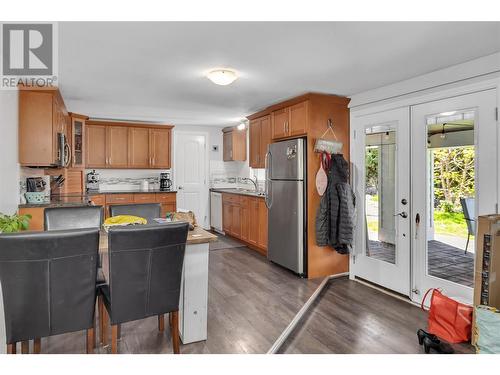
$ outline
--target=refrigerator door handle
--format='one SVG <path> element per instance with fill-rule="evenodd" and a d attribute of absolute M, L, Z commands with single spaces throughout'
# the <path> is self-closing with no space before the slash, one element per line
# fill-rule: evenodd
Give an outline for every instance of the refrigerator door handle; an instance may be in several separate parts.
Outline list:
<path fill-rule="evenodd" d="M 269 191 L 269 187 L 271 183 L 271 181 L 269 177 L 271 172 L 270 170 L 272 162 L 272 156 L 270 151 L 269 150 L 266 154 L 265 159 L 265 202 L 266 206 L 268 209 L 270 208 L 272 203 L 272 199 L 270 199 Z M 272 193 L 272 187 L 271 189 L 271 195 Z"/>

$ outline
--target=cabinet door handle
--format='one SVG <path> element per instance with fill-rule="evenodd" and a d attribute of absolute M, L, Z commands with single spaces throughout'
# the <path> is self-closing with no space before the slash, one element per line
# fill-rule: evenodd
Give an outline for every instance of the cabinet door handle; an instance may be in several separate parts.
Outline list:
<path fill-rule="evenodd" d="M 284 121 L 283 124 L 283 131 L 285 135 L 286 133 L 286 121 Z"/>

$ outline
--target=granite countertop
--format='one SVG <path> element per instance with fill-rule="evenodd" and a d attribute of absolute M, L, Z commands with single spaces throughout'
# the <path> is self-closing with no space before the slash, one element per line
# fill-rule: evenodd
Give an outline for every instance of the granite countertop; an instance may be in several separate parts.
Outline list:
<path fill-rule="evenodd" d="M 86 200 L 81 200 L 83 201 L 70 202 L 56 201 L 52 201 L 47 203 L 37 204 L 25 203 L 27 204 L 20 204 L 19 203 L 18 208 L 42 208 L 63 207 L 76 207 L 87 206 L 91 204 Z"/>
<path fill-rule="evenodd" d="M 167 190 L 169 191 L 157 189 L 139 190 L 140 189 L 136 190 L 113 190 L 109 191 L 95 190 L 89 190 L 87 191 L 87 195 L 92 196 L 92 195 L 113 194 L 134 194 L 139 193 L 143 194 L 152 193 L 175 193 L 178 191 L 174 190 Z"/>
<path fill-rule="evenodd" d="M 258 192 L 258 193 L 252 190 L 250 190 L 239 188 L 211 188 L 210 191 L 224 193 L 238 194 L 241 195 L 251 196 L 263 198 L 265 197 L 264 192 Z"/>

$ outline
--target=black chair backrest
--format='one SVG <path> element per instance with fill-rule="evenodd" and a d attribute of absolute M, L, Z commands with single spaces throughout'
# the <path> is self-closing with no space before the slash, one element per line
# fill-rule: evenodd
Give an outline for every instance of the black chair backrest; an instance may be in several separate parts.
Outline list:
<path fill-rule="evenodd" d="M 77 230 L 0 234 L 0 279 L 3 295 L 7 344 L 63 333 L 89 329 L 93 326 L 96 291 L 96 278 L 99 238 L 98 229 L 79 229 Z"/>
<path fill-rule="evenodd" d="M 82 206 L 80 207 L 62 207 L 46 208 L 44 211 L 44 230 L 51 230 L 80 229 L 85 228 L 100 228 L 103 218 L 102 212 L 103 210 L 101 206 Z"/>
<path fill-rule="evenodd" d="M 145 226 L 113 227 L 108 232 L 109 266 L 109 281 L 111 308 L 111 323 L 116 324 L 139 319 L 178 310 L 180 293 L 181 277 L 188 231 L 188 223 L 181 222 L 161 225 Z"/>
<path fill-rule="evenodd" d="M 138 204 L 116 205 L 110 205 L 110 216 L 125 215 L 131 215 L 141 217 L 146 219 L 150 221 L 155 218 L 159 218 L 161 215 L 161 205 L 158 203 L 146 203 L 142 204 Z"/>

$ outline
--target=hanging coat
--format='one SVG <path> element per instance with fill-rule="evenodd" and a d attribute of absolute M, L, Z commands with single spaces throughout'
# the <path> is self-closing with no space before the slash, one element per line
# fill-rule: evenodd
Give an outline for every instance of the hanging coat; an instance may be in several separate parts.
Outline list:
<path fill-rule="evenodd" d="M 316 231 L 316 242 L 318 246 L 332 246 L 338 253 L 345 254 L 349 252 L 353 242 L 355 219 L 355 196 L 348 182 L 349 176 L 349 167 L 348 163 L 341 154 L 333 154 L 328 175 L 328 184 L 326 192 L 322 197 L 317 211 L 315 227 Z"/>

